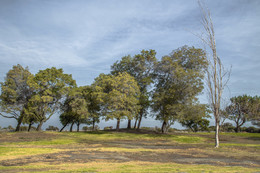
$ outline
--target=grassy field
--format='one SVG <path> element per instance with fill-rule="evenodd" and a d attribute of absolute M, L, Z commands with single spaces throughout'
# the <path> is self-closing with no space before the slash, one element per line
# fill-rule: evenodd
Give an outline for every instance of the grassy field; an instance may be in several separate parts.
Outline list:
<path fill-rule="evenodd" d="M 238 133 L 223 133 L 220 138 L 221 142 L 221 147 L 217 149 L 214 148 L 214 133 L 174 133 L 165 135 L 161 134 L 157 134 L 149 131 L 143 131 L 139 132 L 122 130 L 121 132 L 110 131 L 88 132 L 61 132 L 36 132 L 0 133 L 0 172 L 200 172 L 260 172 L 260 134 Z"/>

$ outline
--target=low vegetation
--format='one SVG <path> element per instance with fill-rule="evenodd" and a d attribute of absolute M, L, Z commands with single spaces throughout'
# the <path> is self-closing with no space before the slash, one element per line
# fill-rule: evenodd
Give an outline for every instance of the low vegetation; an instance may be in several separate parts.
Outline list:
<path fill-rule="evenodd" d="M 162 134 L 152 131 L 143 129 L 137 132 L 134 130 L 120 130 L 119 132 L 110 130 L 106 131 L 86 132 L 18 132 L 7 133 L 5 132 L 0 133 L 0 172 L 100 172 L 259 172 L 260 160 L 260 133 L 222 133 L 220 139 L 223 144 L 220 148 L 213 148 L 214 144 L 214 133 L 176 133 Z"/>

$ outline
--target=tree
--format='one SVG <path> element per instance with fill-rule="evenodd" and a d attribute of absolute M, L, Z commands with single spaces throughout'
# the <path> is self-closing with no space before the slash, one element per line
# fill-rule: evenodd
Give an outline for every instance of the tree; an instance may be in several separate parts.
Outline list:
<path fill-rule="evenodd" d="M 149 95 L 149 91 L 148 87 L 153 83 L 153 72 L 155 65 L 157 61 L 156 56 L 155 58 L 156 52 L 153 50 L 143 50 L 142 49 L 141 54 L 138 54 L 133 57 L 129 55 L 122 58 L 121 61 L 118 61 L 111 66 L 111 74 L 116 75 L 123 72 L 126 72 L 133 76 L 137 82 L 140 88 L 140 93 L 139 104 L 141 108 L 139 114 L 134 118 L 136 119 L 134 127 L 135 128 L 139 129 L 141 124 L 142 118 L 147 116 L 149 105 L 150 107 Z M 128 127 L 129 128 L 131 128 L 131 120 L 129 120 Z M 138 120 L 138 124 L 137 126 L 137 122 Z"/>
<path fill-rule="evenodd" d="M 207 74 L 206 83 L 208 88 L 209 104 L 212 110 L 215 120 L 215 125 L 216 129 L 215 132 L 215 147 L 218 148 L 219 146 L 219 130 L 220 112 L 222 96 L 223 91 L 229 79 L 230 75 L 230 70 L 226 71 L 223 65 L 221 60 L 218 56 L 217 53 L 214 26 L 211 17 L 210 12 L 206 7 L 202 5 L 200 1 L 198 1 L 200 9 L 202 13 L 202 20 L 201 22 L 205 31 L 205 37 L 199 36 L 199 37 L 210 49 L 212 53 L 211 56 L 207 56 L 208 61 L 209 65 L 207 69 Z"/>
<path fill-rule="evenodd" d="M 23 120 L 23 122 L 21 123 L 25 124 L 29 124 L 28 129 L 28 133 L 31 129 L 32 125 L 38 122 L 39 122 L 39 121 L 35 115 L 34 117 L 34 114 L 30 112 L 29 113 L 27 109 L 24 110 L 26 111 L 22 112 L 25 114 Z"/>
<path fill-rule="evenodd" d="M 227 108 L 228 116 L 229 114 L 228 119 L 229 119 L 235 122 L 236 125 L 235 132 L 239 132 L 241 127 L 246 122 L 249 120 L 254 120 L 254 118 L 258 116 L 259 118 L 259 102 L 260 98 L 256 96 L 254 97 L 253 97 L 245 95 L 241 96 L 233 97 L 230 99 L 231 103 Z M 258 108 L 258 112 L 257 110 Z"/>
<path fill-rule="evenodd" d="M 138 102 L 138 98 L 140 94 L 139 86 L 133 77 L 127 73 L 120 73 L 116 76 L 112 75 L 108 75 L 102 74 L 97 78 L 95 80 L 94 86 L 99 98 L 101 99 L 102 107 L 101 105 L 101 110 L 103 114 L 106 118 L 106 120 L 112 119 L 116 119 L 117 120 L 117 124 L 116 129 L 119 130 L 120 124 L 120 120 L 126 118 L 131 119 L 137 114 L 138 114 L 139 109 Z"/>
<path fill-rule="evenodd" d="M 260 127 L 260 98 L 259 96 L 255 96 L 251 98 L 250 101 L 250 120 L 252 123 L 252 124 L 257 126 Z"/>
<path fill-rule="evenodd" d="M 89 114 L 89 118 L 86 124 L 92 124 L 92 130 L 96 129 L 95 128 L 95 124 L 100 122 L 99 117 L 100 119 L 101 114 L 100 109 L 101 111 L 100 105 L 101 103 L 99 97 L 98 99 L 98 95 L 95 91 L 95 87 L 92 85 L 90 86 L 83 86 L 82 88 L 82 92 L 84 99 L 88 102 L 87 107 Z"/>
<path fill-rule="evenodd" d="M 13 118 L 17 120 L 17 125 L 15 131 L 19 131 L 21 124 L 23 121 L 25 115 L 24 111 L 26 108 L 28 104 L 28 102 L 31 98 L 34 90 L 30 85 L 30 81 L 33 77 L 34 76 L 30 73 L 28 68 L 24 68 L 20 65 L 19 64 L 15 66 L 7 73 L 5 80 L 5 81 L 0 83 L 1 87 L 0 104 L 0 115 L 1 115 L 6 118 Z"/>
<path fill-rule="evenodd" d="M 77 131 L 79 131 L 80 124 L 88 122 L 89 110 L 88 112 L 87 106 L 88 104 L 84 97 L 83 92 L 83 87 L 75 87 L 71 89 L 67 96 L 65 101 L 62 105 L 61 107 L 61 111 L 63 112 L 60 116 L 60 120 L 63 125 L 64 125 L 61 131 L 70 123 L 71 123 L 71 126 L 70 131 L 72 131 L 73 126 L 76 122 L 77 127 Z"/>
<path fill-rule="evenodd" d="M 196 97 L 203 89 L 203 81 L 205 68 L 207 67 L 207 63 L 205 53 L 202 49 L 197 49 L 193 47 L 184 46 L 174 51 L 170 56 L 164 56 L 161 61 L 157 65 L 155 72 L 156 80 L 155 89 L 153 93 L 153 104 L 152 106 L 153 110 L 156 114 L 156 119 L 163 121 L 162 128 L 162 133 L 165 133 L 170 126 L 178 119 L 185 114 L 186 107 L 192 105 L 198 101 Z"/>
<path fill-rule="evenodd" d="M 47 121 L 60 107 L 60 104 L 62 100 L 71 87 L 74 87 L 76 84 L 71 75 L 65 74 L 64 74 L 62 69 L 57 69 L 54 67 L 50 68 L 48 68 L 44 70 L 40 70 L 30 82 L 30 86 L 34 88 L 34 93 L 32 97 L 29 99 L 28 107 L 27 105 L 26 111 L 29 112 L 35 116 L 39 122 L 37 129 L 37 131 L 40 131 L 43 123 Z"/>
<path fill-rule="evenodd" d="M 183 127 L 184 126 L 187 127 L 194 132 L 196 132 L 200 130 L 203 131 L 208 130 L 209 122 L 210 121 L 204 118 L 209 118 L 209 112 L 207 106 L 203 104 L 195 104 L 193 105 L 187 106 L 185 112 L 183 116 L 181 116 L 179 121 Z"/>

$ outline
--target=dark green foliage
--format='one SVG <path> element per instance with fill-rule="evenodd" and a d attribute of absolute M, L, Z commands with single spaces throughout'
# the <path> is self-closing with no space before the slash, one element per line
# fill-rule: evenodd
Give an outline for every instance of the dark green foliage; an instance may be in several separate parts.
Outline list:
<path fill-rule="evenodd" d="M 184 46 L 176 50 L 169 56 L 164 56 L 161 61 L 157 65 L 155 70 L 155 74 L 156 80 L 155 89 L 153 93 L 153 110 L 156 114 L 156 119 L 163 122 L 162 127 L 162 133 L 167 132 L 167 130 L 176 120 L 181 119 L 186 113 L 184 112 L 189 110 L 189 107 L 193 107 L 197 104 L 197 100 L 196 96 L 203 90 L 203 81 L 205 69 L 207 67 L 207 63 L 205 53 L 202 49 L 198 49 L 191 47 Z"/>
<path fill-rule="evenodd" d="M 79 128 L 80 124 L 88 123 L 90 121 L 88 120 L 89 112 L 86 106 L 89 104 L 85 98 L 83 93 L 84 93 L 83 87 L 78 87 L 80 88 L 74 87 L 68 93 L 64 102 L 61 106 L 61 110 L 62 114 L 60 116 L 60 122 L 62 123 L 63 127 L 60 131 L 62 131 L 68 124 L 72 124 L 71 126 L 71 130 L 75 122 L 77 126 L 77 131 L 79 131 Z"/>
<path fill-rule="evenodd" d="M 220 128 L 222 132 L 234 132 L 235 131 L 235 127 L 230 123 L 225 123 L 220 127 L 222 128 Z"/>
<path fill-rule="evenodd" d="M 112 75 L 108 75 L 102 74 L 97 78 L 96 77 L 95 82 L 93 85 L 95 88 L 95 92 L 97 95 L 97 97 L 101 104 L 101 110 L 106 120 L 113 119 L 117 119 L 117 130 L 119 130 L 120 120 L 126 118 L 131 119 L 137 115 L 139 111 L 138 99 L 140 94 L 139 86 L 133 77 L 127 73 L 120 73 L 116 76 Z"/>
<path fill-rule="evenodd" d="M 142 118 L 147 116 L 149 105 L 150 107 L 149 95 L 150 95 L 148 90 L 149 86 L 153 83 L 153 74 L 154 68 L 157 62 L 156 56 L 155 58 L 156 52 L 153 50 L 143 50 L 142 49 L 141 54 L 138 54 L 133 57 L 129 55 L 122 58 L 121 61 L 118 61 L 111 66 L 111 74 L 116 75 L 123 72 L 127 72 L 128 73 L 135 78 L 136 82 L 137 82 L 140 89 L 140 96 L 139 101 L 140 109 L 139 114 L 135 117 L 136 119 L 135 128 L 137 125 L 137 129 L 139 129 L 141 124 Z M 137 119 L 138 121 L 138 126 L 137 123 Z"/>
<path fill-rule="evenodd" d="M 48 126 L 50 127 L 46 128 L 46 131 L 59 131 L 59 128 L 54 126 Z"/>
<path fill-rule="evenodd" d="M 235 122 L 236 126 L 235 131 L 238 132 L 240 131 L 240 128 L 245 122 L 250 120 L 254 122 L 259 122 L 260 110 L 260 97 L 256 96 L 255 97 L 245 95 L 241 96 L 233 97 L 230 99 L 231 103 L 227 108 L 226 107 L 229 117 L 227 118 Z"/>
<path fill-rule="evenodd" d="M 260 129 L 252 126 L 248 127 L 242 127 L 241 130 L 242 132 L 255 133 L 260 133 Z"/>
<path fill-rule="evenodd" d="M 74 87 L 76 84 L 75 80 L 73 80 L 71 75 L 65 74 L 64 74 L 62 69 L 57 69 L 54 67 L 50 68 L 48 68 L 44 70 L 40 70 L 30 82 L 30 87 L 34 87 L 34 93 L 32 97 L 29 101 L 27 108 L 25 109 L 25 113 L 29 116 L 35 117 L 35 118 L 39 123 L 37 130 L 41 130 L 41 128 L 42 124 L 48 120 L 53 114 L 59 110 L 61 102 L 63 97 L 67 94 L 71 87 Z"/>
<path fill-rule="evenodd" d="M 87 108 L 89 113 L 87 121 L 85 123 L 89 125 L 93 124 L 92 125 L 92 130 L 96 129 L 95 128 L 95 124 L 100 122 L 101 112 L 101 103 L 97 93 L 96 94 L 94 85 L 90 85 L 92 86 L 87 86 L 81 87 L 82 93 L 83 98 L 86 100 L 87 104 Z"/>
<path fill-rule="evenodd" d="M 187 127 L 194 132 L 201 131 L 207 131 L 208 129 L 209 124 L 209 120 L 205 119 L 210 117 L 209 114 L 209 110 L 206 105 L 202 104 L 195 104 L 193 105 L 188 105 L 188 106 L 184 108 L 184 113 L 183 115 L 179 117 L 179 122 L 183 125 L 181 126 Z"/>
<path fill-rule="evenodd" d="M 30 86 L 30 82 L 33 77 L 33 75 L 29 72 L 28 68 L 24 68 L 20 65 L 19 64 L 15 66 L 10 70 L 9 70 L 5 78 L 5 81 L 0 83 L 1 87 L 0 104 L 0 115 L 1 115 L 6 118 L 12 118 L 16 119 L 18 123 L 17 124 L 16 131 L 19 131 L 21 123 L 22 123 L 25 115 L 24 111 L 25 109 L 28 105 L 28 103 L 31 98 L 33 94 L 33 87 Z"/>

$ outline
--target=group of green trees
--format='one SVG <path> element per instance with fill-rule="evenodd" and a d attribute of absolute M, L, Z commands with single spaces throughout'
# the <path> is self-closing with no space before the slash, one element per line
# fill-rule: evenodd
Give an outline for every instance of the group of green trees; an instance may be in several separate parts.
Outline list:
<path fill-rule="evenodd" d="M 65 74 L 62 69 L 57 69 L 54 67 L 41 70 L 35 75 L 30 73 L 29 69 L 18 65 L 14 66 L 7 74 L 4 82 L 1 82 L 0 109 L 0 113 L 3 117 L 17 119 L 17 124 L 16 131 L 19 131 L 21 124 L 28 124 L 28 130 L 29 132 L 33 124 L 37 124 L 37 131 L 41 130 L 42 125 L 55 113 L 59 113 L 60 122 L 63 126 L 60 131 L 70 124 L 72 128 L 75 123 L 78 131 L 81 124 L 89 124 L 94 129 L 96 124 L 102 119 L 108 120 L 117 119 L 117 124 L 116 129 L 120 129 L 120 120 L 124 119 L 128 119 L 128 128 L 134 127 L 139 130 L 142 120 L 149 114 L 162 122 L 161 133 L 166 133 L 170 127 L 177 121 L 194 131 L 203 130 L 207 128 L 209 124 L 210 110 L 206 104 L 200 104 L 197 97 L 203 91 L 204 85 L 204 77 L 208 64 L 205 53 L 202 49 L 198 49 L 193 47 L 184 46 L 175 50 L 169 55 L 162 57 L 160 61 L 156 58 L 156 52 L 153 50 L 142 50 L 141 53 L 133 56 L 124 56 L 120 61 L 116 61 L 111 67 L 111 74 L 100 74 L 91 85 L 85 86 L 77 86 L 71 75 Z M 236 125 L 236 132 L 246 121 L 251 120 L 255 125 L 259 125 L 259 108 L 260 98 L 257 96 L 253 97 L 245 95 L 231 98 L 231 104 L 221 111 L 221 115 L 223 119 L 227 118 L 235 121 Z"/>

